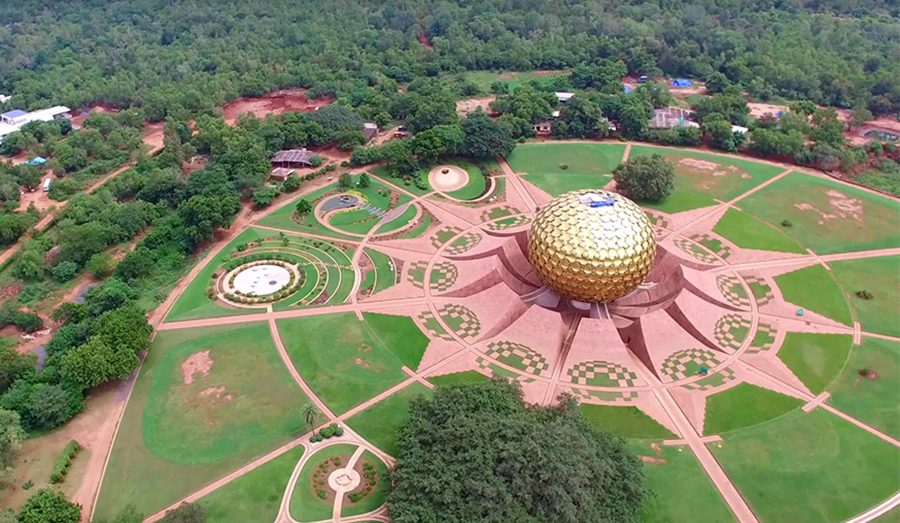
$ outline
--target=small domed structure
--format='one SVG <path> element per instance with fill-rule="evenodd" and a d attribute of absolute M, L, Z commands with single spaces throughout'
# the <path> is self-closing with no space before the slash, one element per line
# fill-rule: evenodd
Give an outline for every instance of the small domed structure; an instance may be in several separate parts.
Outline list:
<path fill-rule="evenodd" d="M 655 237 L 650 220 L 638 205 L 621 195 L 603 190 L 583 190 L 566 193 L 555 199 L 539 211 L 530 231 L 528 246 L 528 257 L 538 276 L 547 286 L 562 295 L 575 300 L 589 302 L 606 302 L 620 298 L 630 293 L 642 283 L 651 269 L 656 251 Z"/>

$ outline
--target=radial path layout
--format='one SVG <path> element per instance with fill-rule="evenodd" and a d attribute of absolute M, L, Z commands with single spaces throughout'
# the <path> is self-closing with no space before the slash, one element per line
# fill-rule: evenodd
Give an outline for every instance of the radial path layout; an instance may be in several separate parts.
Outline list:
<path fill-rule="evenodd" d="M 520 145 L 470 200 L 443 195 L 466 183 L 460 168 L 437 167 L 415 184 L 370 172 L 371 185 L 350 190 L 332 185 L 303 194 L 314 210 L 299 216 L 292 201 L 251 225 L 200 269 L 171 307 L 138 378 L 110 455 L 93 517 L 110 518 L 129 502 L 154 520 L 183 501 L 199 502 L 222 521 L 390 521 L 384 504 L 397 445 L 396 431 L 407 418 L 409 402 L 440 386 L 500 376 L 519 381 L 527 401 L 546 405 L 572 394 L 591 423 L 626 438 L 643 461 L 652 498 L 641 513 L 644 521 L 870 521 L 898 504 L 900 348 L 900 238 L 898 201 L 810 173 L 728 156 L 637 145 L 592 144 L 594 159 L 576 172 L 544 172 L 533 157 L 550 166 L 565 163 L 568 143 Z M 623 156 L 661 153 L 676 165 L 676 190 L 664 203 L 645 206 L 648 239 L 623 248 L 646 259 L 620 291 L 591 302 L 549 281 L 529 260 L 529 235 L 543 208 L 567 192 L 591 209 L 619 202 L 608 174 Z M 336 435 L 322 441 L 310 442 L 311 427 Z M 553 235 L 547 232 L 547 259 L 557 256 Z"/>

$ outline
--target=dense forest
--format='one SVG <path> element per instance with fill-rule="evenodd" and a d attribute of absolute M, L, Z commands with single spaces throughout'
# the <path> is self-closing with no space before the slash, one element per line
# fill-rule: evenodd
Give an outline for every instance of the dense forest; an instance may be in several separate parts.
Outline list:
<path fill-rule="evenodd" d="M 632 74 L 664 74 L 703 78 L 718 71 L 761 101 L 776 96 L 842 107 L 866 106 L 875 114 L 900 112 L 900 3 L 874 0 L 723 0 L 591 1 L 489 0 L 462 4 L 439 0 L 392 2 L 357 0 L 299 4 L 285 0 L 221 4 L 192 1 L 142 0 L 53 2 L 48 0 L 26 0 L 0 5 L 0 92 L 16 94 L 16 104 L 34 107 L 54 102 L 80 107 L 93 103 L 142 107 L 150 120 L 208 111 L 240 95 L 256 95 L 287 86 L 312 87 L 315 94 L 350 94 L 368 86 L 395 93 L 396 86 L 420 77 L 471 70 L 521 70 L 570 68 L 599 58 L 622 60 Z"/>

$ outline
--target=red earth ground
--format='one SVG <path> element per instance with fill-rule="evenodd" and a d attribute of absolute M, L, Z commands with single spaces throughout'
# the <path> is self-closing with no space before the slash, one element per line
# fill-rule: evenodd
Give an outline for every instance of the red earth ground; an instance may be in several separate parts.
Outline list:
<path fill-rule="evenodd" d="M 263 117 L 268 114 L 280 114 L 290 112 L 312 112 L 333 102 L 333 98 L 324 98 L 308 99 L 306 95 L 307 89 L 287 89 L 270 93 L 260 97 L 245 97 L 239 98 L 223 106 L 223 115 L 228 125 L 234 125 L 239 115 L 251 113 L 258 117 Z"/>

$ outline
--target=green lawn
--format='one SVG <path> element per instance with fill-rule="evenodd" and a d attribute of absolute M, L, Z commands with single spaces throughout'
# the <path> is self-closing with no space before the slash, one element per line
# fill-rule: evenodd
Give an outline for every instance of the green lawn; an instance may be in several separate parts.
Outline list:
<path fill-rule="evenodd" d="M 659 154 L 667 158 L 675 166 L 676 188 L 708 196 L 725 201 L 732 199 L 782 172 L 784 168 L 755 162 L 749 159 L 741 159 L 687 150 L 670 149 L 639 145 L 632 145 L 629 158 Z"/>
<path fill-rule="evenodd" d="M 649 447 L 649 442 L 632 442 L 631 447 L 636 454 L 661 459 L 666 463 L 644 463 L 645 485 L 650 494 L 641 509 L 641 521 L 645 523 L 663 523 L 689 521 L 708 523 L 724 523 L 736 521 L 731 512 L 688 447 L 684 446 L 673 447 L 660 445 L 659 451 Z"/>
<path fill-rule="evenodd" d="M 477 84 L 480 90 L 485 93 L 489 93 L 491 84 L 497 81 L 503 81 L 508 83 L 510 90 L 514 89 L 522 83 L 532 79 L 550 76 L 568 76 L 571 72 L 564 70 L 556 71 L 525 71 L 521 72 L 513 71 L 500 72 L 488 71 L 469 71 L 462 74 L 465 78 Z"/>
<path fill-rule="evenodd" d="M 402 188 L 409 192 L 419 196 L 425 195 L 433 190 L 428 180 L 428 170 L 420 170 L 416 175 L 420 183 L 425 188 L 420 188 L 414 183 L 412 177 L 401 178 L 392 176 L 384 165 L 379 167 L 368 169 L 368 172 L 379 177 L 384 180 L 390 185 Z"/>
<path fill-rule="evenodd" d="M 677 438 L 673 433 L 637 408 L 632 406 L 614 406 L 587 404 L 581 404 L 579 407 L 582 413 L 592 425 L 623 437 L 634 439 L 672 439 Z"/>
<path fill-rule="evenodd" d="M 166 317 L 166 321 L 173 321 L 244 314 L 260 312 L 263 308 L 249 309 L 228 308 L 219 305 L 208 297 L 207 292 L 208 287 L 214 284 L 212 277 L 221 264 L 229 259 L 229 253 L 234 252 L 237 246 L 251 241 L 255 241 L 270 236 L 277 235 L 277 233 L 253 228 L 249 228 L 236 237 L 214 258 L 207 263 L 190 283 L 172 307 Z"/>
<path fill-rule="evenodd" d="M 771 420 L 803 405 L 801 400 L 747 383 L 741 383 L 736 386 L 727 390 L 712 395 L 707 398 L 704 427 L 704 435 L 719 434 L 753 426 Z"/>
<path fill-rule="evenodd" d="M 377 482 L 372 492 L 359 501 L 355 503 L 348 499 L 343 502 L 341 517 L 349 517 L 367 513 L 372 511 L 384 504 L 390 488 L 390 472 L 388 468 L 382 461 L 369 451 L 365 451 L 360 458 L 361 461 L 370 463 L 374 465 L 377 472 Z"/>
<path fill-rule="evenodd" d="M 289 511 L 291 516 L 298 521 L 305 522 L 330 519 L 332 514 L 333 501 L 324 500 L 318 497 L 312 481 L 315 470 L 318 465 L 333 457 L 339 457 L 349 458 L 357 447 L 350 444 L 338 444 L 329 446 L 315 452 L 305 464 L 299 475 L 297 482 L 291 495 Z"/>
<path fill-rule="evenodd" d="M 410 221 L 414 219 L 418 211 L 416 206 L 411 204 L 399 215 L 388 222 L 380 226 L 376 232 L 379 234 L 384 234 L 392 232 L 405 227 Z"/>
<path fill-rule="evenodd" d="M 717 204 L 716 200 L 707 195 L 686 190 L 679 188 L 680 182 L 676 179 L 675 190 L 664 201 L 657 203 L 642 201 L 638 203 L 643 207 L 669 214 L 672 214 L 715 205 Z"/>
<path fill-rule="evenodd" d="M 610 143 L 548 143 L 519 144 L 507 160 L 514 171 L 528 174 L 524 179 L 552 195 L 556 195 L 575 190 L 591 188 L 595 189 L 602 188 L 611 178 L 608 174 L 621 162 L 625 148 L 624 144 Z"/>
<path fill-rule="evenodd" d="M 428 381 L 437 386 L 445 386 L 470 383 L 478 383 L 487 381 L 491 378 L 473 370 L 465 371 L 441 375 L 428 377 Z"/>
<path fill-rule="evenodd" d="M 864 331 L 885 334 L 900 338 L 900 320 L 897 315 L 900 310 L 900 258 L 893 256 L 833 262 L 829 263 L 835 277 L 849 296 L 851 304 L 856 310 L 858 319 Z M 873 299 L 867 300 L 858 297 L 855 293 L 865 289 L 873 295 Z"/>
<path fill-rule="evenodd" d="M 830 273 L 819 265 L 814 265 L 801 269 L 776 276 L 774 281 L 780 289 L 785 300 L 789 302 L 824 316 L 848 326 L 852 324 L 851 315 L 843 292 Z"/>
<path fill-rule="evenodd" d="M 280 320 L 278 326 L 290 357 L 303 377 L 316 393 L 337 413 L 341 413 L 404 380 L 406 376 L 400 368 L 404 364 L 417 363 L 424 351 L 428 340 L 408 317 L 365 314 L 366 321 L 360 321 L 351 313 Z"/>
<path fill-rule="evenodd" d="M 383 253 L 366 247 L 364 251 L 372 262 L 374 269 L 367 273 L 367 279 L 360 285 L 360 290 L 366 290 L 374 287 L 375 292 L 391 287 L 396 283 L 396 276 L 394 270 L 390 268 L 391 258 Z"/>
<path fill-rule="evenodd" d="M 783 230 L 816 253 L 834 253 L 900 246 L 900 236 L 897 232 L 897 221 L 900 214 L 900 203 L 853 187 L 797 172 L 793 172 L 738 203 L 742 209 L 758 216 L 769 223 L 777 226 L 784 220 L 791 222 L 792 226 Z"/>
<path fill-rule="evenodd" d="M 713 231 L 741 248 L 805 254 L 805 250 L 791 238 L 773 226 L 765 223 L 745 213 L 730 208 L 716 224 Z"/>
<path fill-rule="evenodd" d="M 822 392 L 837 377 L 847 360 L 852 344 L 852 339 L 851 335 L 801 333 L 789 332 L 777 355 L 809 389 L 815 394 Z"/>
<path fill-rule="evenodd" d="M 364 438 L 392 456 L 397 456 L 397 433 L 400 428 L 408 419 L 409 404 L 412 399 L 421 396 L 430 396 L 432 391 L 420 383 L 413 383 L 378 403 L 355 415 L 347 421 L 351 428 Z"/>
<path fill-rule="evenodd" d="M 301 199 L 305 199 L 314 207 L 318 204 L 318 200 L 322 198 L 326 193 L 337 191 L 338 187 L 336 182 L 312 192 L 298 196 L 293 200 L 257 222 L 259 225 L 326 236 L 343 239 L 359 239 L 355 237 L 337 232 L 323 225 L 312 212 L 302 217 L 295 216 L 296 203 Z"/>
<path fill-rule="evenodd" d="M 306 431 L 302 414 L 308 400 L 292 380 L 277 353 L 266 323 L 234 326 L 158 332 L 139 375 L 116 438 L 97 506 L 97 519 L 113 517 L 126 504 L 133 504 L 140 513 L 150 514 L 260 455 Z M 205 360 L 208 373 L 194 372 L 186 384 L 185 371 L 190 362 L 205 362 L 196 355 L 208 350 L 210 358 Z"/>
<path fill-rule="evenodd" d="M 897 400 L 897 392 L 900 388 L 900 347 L 897 342 L 868 338 L 864 338 L 862 345 L 852 350 L 846 366 L 830 388 L 831 394 L 828 402 L 848 414 L 896 438 L 900 438 L 900 404 Z M 874 371 L 877 375 L 874 379 L 861 376 L 860 370 Z"/>
<path fill-rule="evenodd" d="M 900 477 L 897 473 L 897 464 L 900 459 L 900 449 L 825 411 L 818 409 L 810 413 L 797 410 L 770 423 L 725 435 L 720 449 L 716 443 L 708 445 L 762 522 L 803 522 L 841 521 L 861 512 L 887 498 L 900 488 Z"/>
<path fill-rule="evenodd" d="M 448 193 L 452 198 L 460 200 L 474 200 L 485 194 L 487 183 L 487 178 L 480 167 L 467 161 L 455 160 L 447 163 L 459 166 L 467 172 L 468 178 L 466 185 L 459 189 Z"/>
<path fill-rule="evenodd" d="M 370 186 L 363 189 L 357 185 L 358 175 L 353 180 L 353 185 L 348 191 L 359 193 L 365 197 L 367 205 L 385 211 L 402 206 L 411 200 L 409 196 L 399 192 L 375 179 L 371 179 Z M 353 209 L 342 211 L 334 211 L 325 217 L 329 224 L 351 234 L 360 235 L 365 235 L 383 218 L 364 209 Z"/>
<path fill-rule="evenodd" d="M 298 447 L 253 470 L 198 500 L 198 503 L 207 508 L 207 520 L 211 522 L 224 523 L 269 523 L 276 518 L 284 492 L 293 469 L 303 455 L 303 447 Z"/>

